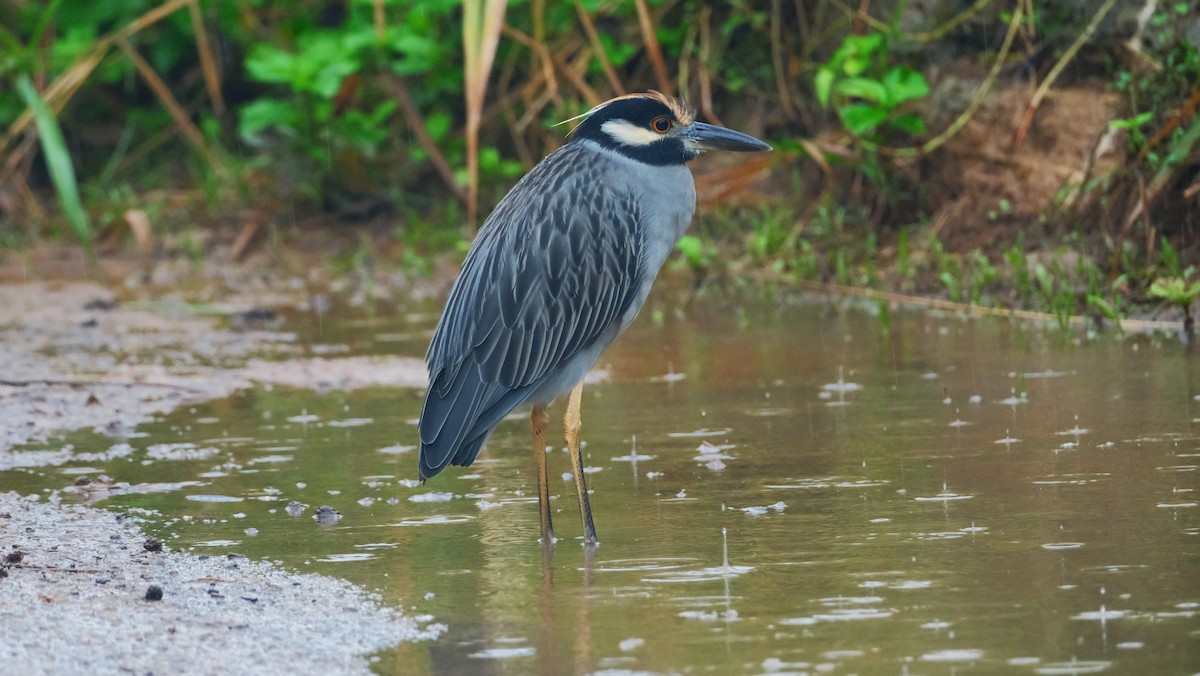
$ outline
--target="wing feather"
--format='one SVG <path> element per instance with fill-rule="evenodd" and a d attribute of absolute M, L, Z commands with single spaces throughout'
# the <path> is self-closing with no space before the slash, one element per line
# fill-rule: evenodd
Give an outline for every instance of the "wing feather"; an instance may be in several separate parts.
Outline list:
<path fill-rule="evenodd" d="M 605 173 L 620 169 L 611 159 L 583 145 L 570 144 L 551 155 L 520 181 L 486 221 L 454 285 L 426 357 L 431 381 L 419 425 L 421 438 L 420 477 L 429 479 L 450 464 L 470 465 L 492 428 L 578 352 L 591 347 L 623 319 L 640 285 L 638 262 L 643 247 L 639 229 L 640 209 L 635 198 L 614 188 Z"/>

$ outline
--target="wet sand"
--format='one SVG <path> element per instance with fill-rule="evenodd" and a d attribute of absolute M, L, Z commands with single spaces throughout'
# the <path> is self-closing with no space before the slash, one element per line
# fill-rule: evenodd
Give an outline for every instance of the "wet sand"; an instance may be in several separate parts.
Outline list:
<path fill-rule="evenodd" d="M 129 672 L 211 673 L 251 669 L 256 673 L 368 673 L 371 654 L 401 642 L 434 638 L 445 628 L 426 617 L 409 619 L 362 588 L 329 576 L 293 574 L 275 565 L 238 556 L 206 557 L 162 550 L 150 552 L 134 518 L 79 505 L 75 495 L 24 496 L 0 492 L 0 626 L 5 627 L 0 657 L 10 673 L 106 673 Z M 114 438 L 114 450 L 137 425 L 181 406 L 225 396 L 258 382 L 299 387 L 348 389 L 373 385 L 424 386 L 424 364 L 416 358 L 294 359 L 293 335 L 267 330 L 234 331 L 218 327 L 214 319 L 181 313 L 182 303 L 122 307 L 108 290 L 93 283 L 40 283 L 0 286 L 0 306 L 6 309 L 0 328 L 0 469 L 61 464 L 72 454 L 55 442 L 37 447 L 60 431 L 90 429 Z"/>

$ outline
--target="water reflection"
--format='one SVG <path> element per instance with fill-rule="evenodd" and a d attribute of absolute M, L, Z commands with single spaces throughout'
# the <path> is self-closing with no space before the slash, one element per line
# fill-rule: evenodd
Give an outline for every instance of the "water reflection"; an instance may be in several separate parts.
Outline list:
<path fill-rule="evenodd" d="M 744 309 L 716 301 L 693 304 L 685 316 L 651 309 L 604 359 L 608 378 L 586 389 L 584 436 L 601 547 L 585 550 L 570 480 L 550 482 L 560 543 L 549 549 L 537 545 L 536 488 L 528 466 L 525 418 L 504 422 L 475 466 L 445 473 L 424 487 L 415 481 L 415 429 L 420 393 L 383 389 L 315 394 L 276 386 L 171 415 L 118 445 L 80 434 L 71 449 L 23 449 L 57 454 L 51 468 L 2 475 L 9 485 L 61 488 L 85 472 L 110 478 L 78 493 L 120 509 L 149 515 L 170 543 L 212 555 L 231 551 L 348 577 L 412 612 L 432 614 L 451 629 L 437 644 L 406 646 L 383 657 L 377 668 L 398 673 L 773 672 L 950 672 L 973 665 L 1029 673 L 1179 673 L 1200 670 L 1196 622 L 1200 615 L 1200 480 L 1200 369 L 1174 342 L 1138 336 L 1077 341 L 1054 330 L 895 311 L 887 333 L 869 311 L 775 301 Z M 314 346 L 343 341 L 357 351 L 422 350 L 432 314 L 380 314 L 351 326 L 326 313 Z M 565 452 L 549 457 L 553 478 L 570 468 Z M 319 507 L 341 515 L 325 528 L 312 519 Z"/>

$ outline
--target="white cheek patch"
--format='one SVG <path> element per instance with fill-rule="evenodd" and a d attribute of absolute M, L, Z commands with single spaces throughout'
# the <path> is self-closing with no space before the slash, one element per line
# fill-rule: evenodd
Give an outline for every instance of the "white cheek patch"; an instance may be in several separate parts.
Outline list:
<path fill-rule="evenodd" d="M 608 120 L 601 125 L 601 129 L 617 142 L 627 146 L 647 146 L 663 137 L 649 128 L 637 126 L 625 120 Z"/>

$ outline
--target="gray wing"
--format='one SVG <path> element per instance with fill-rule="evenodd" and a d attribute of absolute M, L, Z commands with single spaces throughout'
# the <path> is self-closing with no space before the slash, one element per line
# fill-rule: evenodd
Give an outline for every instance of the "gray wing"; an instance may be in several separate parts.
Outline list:
<path fill-rule="evenodd" d="M 642 248 L 639 205 L 632 195 L 612 188 L 604 173 L 612 168 L 610 160 L 586 148 L 568 145 L 545 159 L 508 194 L 484 224 L 455 283 L 427 354 L 430 383 L 420 421 L 420 478 L 433 477 L 449 464 L 470 465 L 493 427 L 575 354 L 594 345 L 633 303 L 640 284 L 638 264 Z"/>

